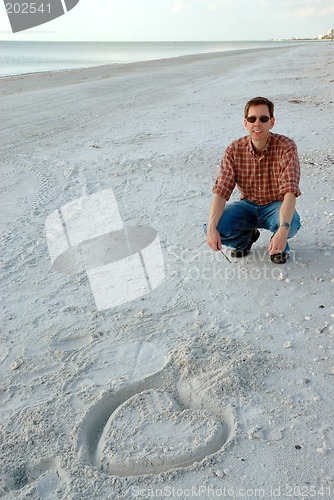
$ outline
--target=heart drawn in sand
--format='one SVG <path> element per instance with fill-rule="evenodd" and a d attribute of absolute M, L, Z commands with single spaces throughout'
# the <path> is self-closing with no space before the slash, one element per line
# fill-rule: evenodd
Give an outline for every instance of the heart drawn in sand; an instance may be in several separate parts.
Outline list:
<path fill-rule="evenodd" d="M 227 430 L 224 424 L 206 410 L 183 409 L 167 392 L 152 389 L 134 395 L 117 408 L 110 417 L 104 429 L 98 444 L 96 456 L 97 462 L 101 464 L 104 469 L 112 473 L 124 476 L 133 474 L 158 473 L 177 467 L 183 467 L 188 466 L 219 450 L 226 439 Z"/>

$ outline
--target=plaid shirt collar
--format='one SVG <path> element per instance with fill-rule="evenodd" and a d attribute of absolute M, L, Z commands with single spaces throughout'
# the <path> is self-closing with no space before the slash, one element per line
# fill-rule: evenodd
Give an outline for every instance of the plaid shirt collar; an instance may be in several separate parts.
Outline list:
<path fill-rule="evenodd" d="M 261 156 L 263 156 L 267 154 L 272 138 L 272 134 L 270 133 L 265 147 L 262 152 Z M 254 146 L 251 140 L 250 135 L 248 138 L 249 150 L 250 154 L 256 156 L 257 154 L 254 148 Z"/>

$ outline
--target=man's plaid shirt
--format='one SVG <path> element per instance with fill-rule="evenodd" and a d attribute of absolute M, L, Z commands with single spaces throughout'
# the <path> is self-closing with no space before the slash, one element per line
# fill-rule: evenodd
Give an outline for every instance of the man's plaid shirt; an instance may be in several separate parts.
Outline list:
<path fill-rule="evenodd" d="M 250 136 L 243 137 L 232 142 L 227 148 L 221 163 L 221 168 L 212 191 L 227 200 L 229 199 L 235 186 L 237 186 L 241 194 L 241 199 L 245 198 L 260 205 L 271 203 L 283 199 L 285 193 L 292 192 L 298 197 L 301 193 L 299 188 L 300 168 L 296 144 L 292 139 L 282 135 L 270 133 L 266 146 L 261 156 L 257 155 L 253 147 Z"/>

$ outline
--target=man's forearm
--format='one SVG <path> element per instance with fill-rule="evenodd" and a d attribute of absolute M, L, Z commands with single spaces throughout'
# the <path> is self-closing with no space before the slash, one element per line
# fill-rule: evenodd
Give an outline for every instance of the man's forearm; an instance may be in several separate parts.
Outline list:
<path fill-rule="evenodd" d="M 283 201 L 280 210 L 280 225 L 284 222 L 290 224 L 294 214 L 296 202 L 296 197 L 294 193 L 285 193 Z M 271 239 L 269 245 L 269 250 L 271 255 L 283 252 L 286 246 L 289 230 L 283 226 L 279 227 L 277 231 Z"/>
<path fill-rule="evenodd" d="M 214 193 L 213 198 L 210 210 L 208 222 L 208 230 L 216 229 L 219 221 L 224 211 L 226 203 L 226 199 Z"/>
<path fill-rule="evenodd" d="M 284 221 L 290 224 L 293 217 L 295 211 L 296 201 L 296 197 L 294 193 L 285 193 L 283 201 L 281 206 L 280 213 L 280 223 L 281 225 Z"/>
<path fill-rule="evenodd" d="M 207 228 L 207 240 L 208 244 L 212 250 L 216 251 L 221 250 L 221 238 L 217 230 L 217 226 L 222 215 L 225 209 L 226 199 L 214 193 L 210 210 Z"/>

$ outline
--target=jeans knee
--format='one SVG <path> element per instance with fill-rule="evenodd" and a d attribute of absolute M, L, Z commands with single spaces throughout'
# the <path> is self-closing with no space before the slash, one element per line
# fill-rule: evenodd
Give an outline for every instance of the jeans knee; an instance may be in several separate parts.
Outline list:
<path fill-rule="evenodd" d="M 294 236 L 297 233 L 301 226 L 300 218 L 298 213 L 296 211 L 291 221 L 291 225 L 288 237 L 290 238 Z"/>

